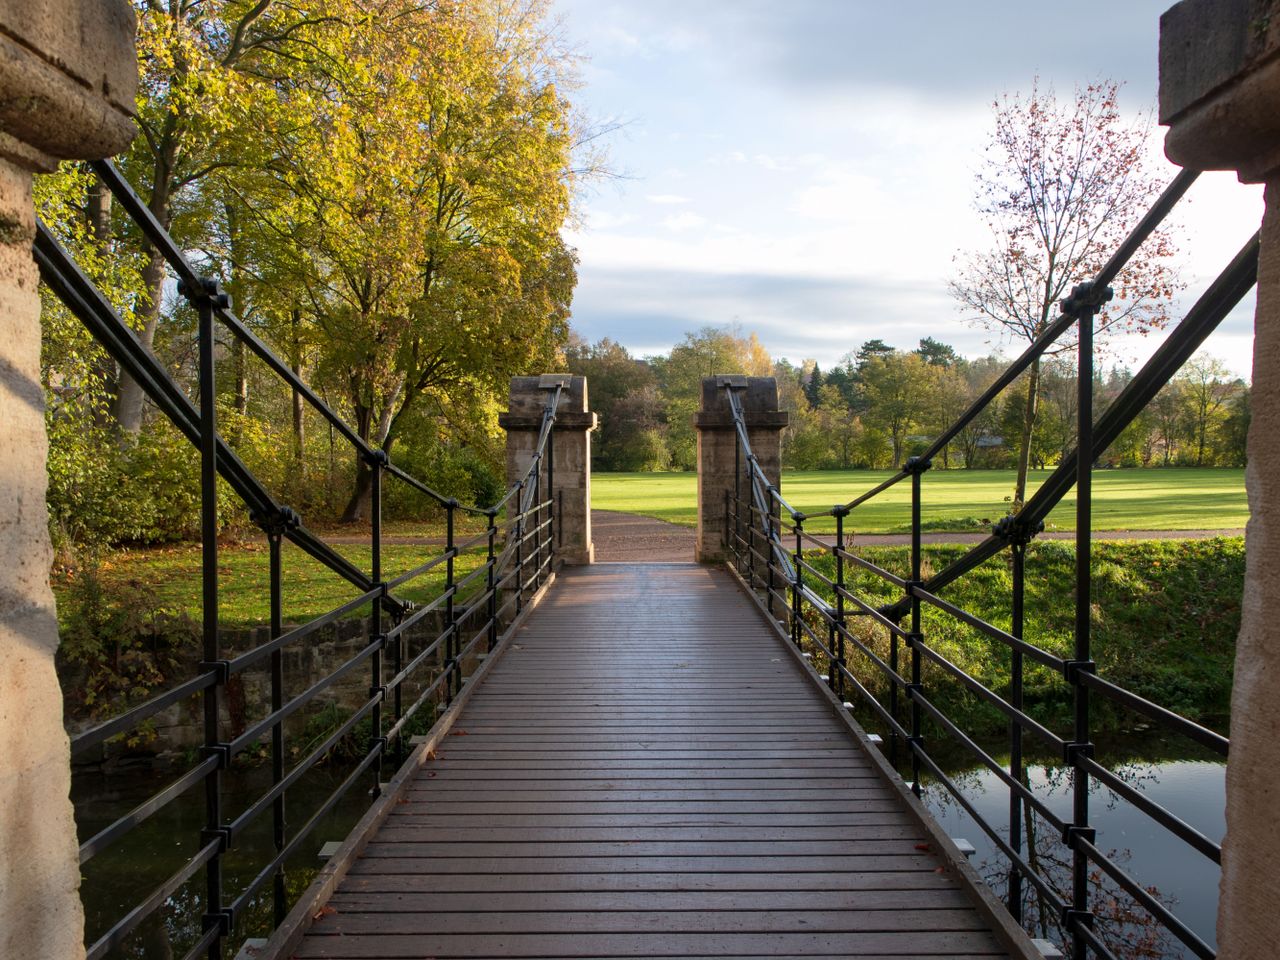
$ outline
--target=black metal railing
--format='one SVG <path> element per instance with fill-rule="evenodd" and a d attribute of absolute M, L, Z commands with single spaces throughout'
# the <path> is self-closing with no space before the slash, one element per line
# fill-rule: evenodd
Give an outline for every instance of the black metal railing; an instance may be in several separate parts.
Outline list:
<path fill-rule="evenodd" d="M 195 404 L 151 354 L 44 224 L 39 224 L 34 253 L 44 282 L 200 453 L 203 659 L 195 676 L 71 739 L 73 757 L 131 732 L 174 705 L 198 696 L 202 702 L 204 737 L 198 761 L 141 804 L 82 842 L 79 857 L 83 866 L 197 787 L 204 787 L 204 823 L 194 855 L 87 945 L 88 960 L 109 956 L 203 870 L 205 877 L 200 927 L 189 936 L 185 957 L 222 957 L 234 929 L 268 895 L 275 926 L 290 910 L 284 865 L 308 844 L 316 845 L 315 828 L 366 779 L 370 803 L 382 790 L 384 762 L 403 763 L 410 732 L 435 716 L 461 690 L 465 669 L 496 647 L 530 596 L 550 580 L 557 553 L 553 430 L 564 384 L 551 386 L 528 472 L 493 505 L 473 508 L 441 494 L 390 462 L 385 452 L 362 440 L 299 376 L 237 318 L 219 285 L 201 275 L 111 163 L 98 161 L 93 168 L 129 218 L 166 262 L 198 316 L 198 396 Z M 219 434 L 215 382 L 215 327 L 242 343 L 349 444 L 371 473 L 371 564 L 367 573 L 306 527 L 297 513 L 274 498 Z M 218 478 L 241 499 L 268 540 L 270 640 L 233 657 L 224 656 L 219 627 Z M 383 570 L 382 487 L 388 476 L 433 501 L 445 513 L 446 535 L 443 550 L 404 573 L 389 579 Z M 351 599 L 309 622 L 286 627 L 283 614 L 283 542 L 288 541 L 350 584 Z M 367 607 L 368 633 L 357 651 L 299 694 L 287 696 L 284 655 Z M 368 695 L 354 711 L 292 764 L 287 722 L 318 702 L 317 698 L 362 670 L 369 675 Z M 365 722 L 370 726 L 367 744 L 346 775 L 300 826 L 291 826 L 285 814 L 287 793 Z M 271 786 L 233 816 L 224 800 L 224 771 L 253 745 L 270 742 Z M 269 667 L 270 711 L 233 736 L 227 735 L 226 690 L 247 669 Z M 272 855 L 253 865 L 249 880 L 232 884 L 222 869 L 228 852 L 241 836 L 270 820 Z M 444 573 L 435 597 L 415 604 L 399 597 L 403 588 Z M 484 523 L 483 532 L 459 541 L 456 521 L 463 515 Z M 410 655 L 410 631 L 434 628 L 425 644 Z M 465 576 L 455 568 L 459 557 L 483 555 Z"/>
<path fill-rule="evenodd" d="M 1103 875 L 1195 957 L 1212 958 L 1215 951 L 1152 892 L 1098 846 L 1089 786 L 1100 783 L 1178 841 L 1218 864 L 1222 855 L 1219 844 L 1134 787 L 1096 758 L 1092 701 L 1096 696 L 1225 758 L 1227 738 L 1099 675 L 1091 646 L 1091 467 L 1256 282 L 1259 240 L 1255 233 L 1123 391 L 1095 421 L 1093 413 L 1093 332 L 1095 315 L 1111 295 L 1110 283 L 1197 177 L 1183 171 L 1095 278 L 1076 287 L 1048 328 L 953 425 L 882 484 L 826 511 L 805 513 L 792 507 L 752 453 L 738 385 L 724 385 L 736 429 L 738 470 L 725 502 L 726 548 L 739 575 L 789 629 L 791 639 L 826 668 L 826 680 L 849 708 L 863 710 L 887 731 L 892 760 L 905 750 L 913 789 L 919 796 L 925 775 L 935 779 L 984 832 L 1008 864 L 1008 907 L 1021 922 L 1024 882 L 1050 910 L 1077 959 L 1092 954 L 1113 959 L 1091 906 L 1091 875 Z M 922 479 L 935 457 L 1008 386 L 1073 326 L 1078 329 L 1078 444 L 1018 512 L 997 523 L 987 539 L 926 579 L 922 549 Z M 1074 647 L 1068 656 L 1056 654 L 1024 639 L 1026 547 L 1044 527 L 1045 518 L 1074 484 L 1076 491 Z M 910 574 L 900 577 L 847 548 L 847 522 L 862 504 L 907 479 L 911 483 Z M 922 628 L 922 608 L 927 606 L 965 625 L 1007 650 L 1009 669 L 1007 696 L 988 687 L 931 645 Z M 1007 548 L 1010 552 L 1012 587 L 1010 628 L 1003 630 L 941 597 L 947 585 Z M 1007 718 L 1009 762 L 1002 765 L 938 705 L 921 679 L 925 665 Z M 928 722 L 1008 788 L 1008 831 L 984 818 L 970 796 L 948 775 L 923 734 Z M 1031 715 L 1024 700 L 1024 663 L 1046 666 L 1066 684 L 1072 700 L 1070 732 L 1060 734 Z M 1031 787 L 1026 774 L 1028 733 L 1071 769 L 1073 783 L 1071 816 L 1061 816 Z M 1060 890 L 1023 845 L 1023 811 L 1051 825 L 1068 860 L 1069 890 Z M 872 602 L 850 587 L 850 570 L 888 586 L 899 598 L 888 604 Z M 834 519 L 835 539 L 825 541 L 804 527 L 817 517 Z M 887 638 L 887 654 L 867 640 L 877 631 Z M 819 554 L 832 558 L 834 571 L 814 563 Z M 850 669 L 851 654 L 870 672 Z"/>

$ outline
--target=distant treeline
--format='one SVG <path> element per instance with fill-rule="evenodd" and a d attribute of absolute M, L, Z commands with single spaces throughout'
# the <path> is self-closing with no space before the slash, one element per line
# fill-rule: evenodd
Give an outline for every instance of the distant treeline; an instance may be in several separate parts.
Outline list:
<path fill-rule="evenodd" d="M 846 354 L 839 364 L 824 372 L 815 361 L 773 361 L 755 336 L 708 327 L 690 334 L 667 355 L 638 359 L 608 338 L 593 344 L 574 339 L 566 351 L 569 369 L 588 378 L 591 404 L 602 420 L 593 451 L 593 468 L 612 471 L 694 470 L 697 444 L 691 420 L 699 401 L 699 382 L 704 375 L 737 373 L 777 378 L 782 406 L 791 416 L 783 438 L 783 465 L 793 469 L 893 468 L 924 448 L 986 389 L 1010 362 L 998 355 L 966 360 L 948 344 L 926 337 L 913 349 L 901 349 L 874 338 Z M 1197 357 L 1166 387 L 1098 462 L 1107 466 L 1242 466 L 1250 412 L 1250 386 L 1212 357 Z M 1027 389 L 1025 378 L 1014 383 L 945 449 L 934 466 L 945 468 L 1015 468 Z M 1070 359 L 1054 358 L 1042 364 L 1039 403 L 1031 449 L 1032 467 L 1052 466 L 1074 448 L 1077 388 L 1075 365 Z M 1117 364 L 1094 377 L 1094 410 L 1102 410 L 1133 377 L 1129 370 Z"/>

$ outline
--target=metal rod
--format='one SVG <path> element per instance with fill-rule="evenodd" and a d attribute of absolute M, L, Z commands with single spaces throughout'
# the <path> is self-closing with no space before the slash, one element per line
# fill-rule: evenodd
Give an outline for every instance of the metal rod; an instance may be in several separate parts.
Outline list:
<path fill-rule="evenodd" d="M 919 463 L 912 473 L 911 568 L 911 579 L 913 584 L 921 583 L 922 561 L 922 518 L 921 485 L 923 465 Z M 918 642 L 921 635 L 921 603 L 919 597 L 913 594 L 911 600 L 911 632 L 913 639 L 911 646 L 911 687 L 913 691 L 921 691 L 921 654 Z M 917 797 L 921 795 L 920 772 L 920 747 L 922 743 L 922 712 L 914 694 L 911 698 L 912 788 Z"/>
<path fill-rule="evenodd" d="M 1019 542 L 1012 544 L 1012 595 L 1011 635 L 1023 639 L 1024 622 L 1025 570 L 1026 544 Z M 1011 718 L 1009 725 L 1010 748 L 1009 775 L 1015 781 L 1022 784 L 1025 779 L 1023 765 L 1023 729 L 1017 719 Z M 1010 786 L 1009 801 L 1009 841 L 1011 849 L 1020 854 L 1022 849 L 1022 799 Z M 1023 653 L 1018 648 L 1011 648 L 1011 683 L 1010 702 L 1017 711 L 1024 710 L 1023 671 Z M 1020 923 L 1022 919 L 1022 876 L 1015 860 L 1011 860 L 1008 882 L 1007 906 L 1014 919 Z"/>
<path fill-rule="evenodd" d="M 282 538 L 278 529 L 268 533 L 270 590 L 270 634 L 273 642 L 283 634 L 282 591 Z M 279 711 L 284 703 L 283 653 L 278 647 L 272 652 L 270 660 L 272 713 Z M 282 721 L 272 727 L 272 785 L 279 785 L 284 779 L 285 760 L 284 727 Z M 289 911 L 285 871 L 283 865 L 273 876 L 273 901 L 275 926 L 282 924 Z M 272 802 L 273 843 L 277 854 L 284 850 L 286 842 L 285 797 L 283 791 Z"/>
<path fill-rule="evenodd" d="M 1076 593 L 1074 658 L 1077 672 L 1091 662 L 1091 472 L 1093 460 L 1093 330 L 1095 310 L 1087 306 L 1080 310 L 1078 326 L 1078 356 L 1076 518 Z M 1072 844 L 1072 909 L 1082 915 L 1082 922 L 1087 925 L 1089 908 L 1089 860 L 1082 848 Z M 1090 740 L 1089 690 L 1070 673 L 1074 689 L 1074 738 L 1076 750 L 1091 750 Z M 1078 831 L 1087 830 L 1089 823 L 1089 774 L 1076 765 L 1073 769 L 1073 827 Z M 1085 960 L 1088 949 L 1084 939 L 1072 934 L 1072 949 L 1074 960 Z"/>
<path fill-rule="evenodd" d="M 461 688 L 460 674 L 461 665 L 458 659 L 459 647 L 455 614 L 455 598 L 454 594 L 455 580 L 455 515 L 454 506 L 451 501 L 446 507 L 446 548 L 448 552 L 448 558 L 446 562 L 446 577 L 445 628 L 447 632 L 446 653 L 447 658 L 446 669 L 451 671 L 451 677 L 446 686 L 448 702 L 452 702 L 452 698 Z"/>
<path fill-rule="evenodd" d="M 202 568 L 202 626 L 204 663 L 215 666 L 220 659 L 218 570 L 217 431 L 213 297 L 219 293 L 216 289 L 206 288 L 198 290 L 186 287 L 187 295 L 195 300 L 198 314 L 198 335 Z M 206 865 L 206 908 L 203 922 L 205 930 L 223 922 L 222 857 L 226 847 L 223 841 Z M 219 707 L 220 695 L 227 678 L 223 671 L 218 671 L 218 681 L 203 692 L 204 747 L 209 753 L 220 754 Z M 210 771 L 205 780 L 206 839 L 222 836 L 221 789 L 221 763 Z M 211 941 L 208 951 L 210 960 L 222 958 L 222 935 Z"/>
<path fill-rule="evenodd" d="M 369 750 L 378 754 L 371 764 L 372 787 L 370 796 L 377 798 L 381 792 L 383 751 L 382 728 L 382 702 L 386 699 L 383 684 L 382 645 L 382 597 L 371 606 L 368 639 L 375 648 L 370 660 L 371 685 L 370 696 L 382 695 L 371 712 L 370 744 Z M 384 456 L 371 458 L 370 520 L 371 524 L 371 581 L 385 589 L 382 576 L 381 548 L 382 544 L 382 488 L 383 470 L 386 460 Z"/>

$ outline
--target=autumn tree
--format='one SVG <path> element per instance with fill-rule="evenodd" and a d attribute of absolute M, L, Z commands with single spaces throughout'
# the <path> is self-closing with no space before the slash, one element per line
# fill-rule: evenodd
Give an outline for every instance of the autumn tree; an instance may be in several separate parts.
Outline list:
<path fill-rule="evenodd" d="M 546 5 L 538 0 L 419 4 L 410 0 L 329 2 L 344 12 L 342 27 L 318 33 L 316 68 L 301 72 L 281 93 L 307 124 L 278 123 L 264 131 L 274 154 L 266 165 L 278 195 L 261 227 L 297 244 L 291 281 L 319 334 L 318 379 L 342 393 L 361 439 L 389 453 L 412 420 L 426 408 L 447 411 L 461 400 L 470 408 L 496 395 L 511 375 L 552 363 L 565 339 L 577 260 L 559 234 L 569 212 L 572 183 L 573 119 L 559 82 L 572 65 L 557 58 L 552 39 L 540 26 Z M 360 460 L 344 519 L 365 517 L 371 480 L 368 465 Z"/>
<path fill-rule="evenodd" d="M 1224 362 L 1211 356 L 1196 356 L 1185 364 L 1175 381 L 1180 389 L 1188 435 L 1195 449 L 1195 467 L 1204 466 L 1213 431 L 1226 420 L 1228 401 L 1240 391 L 1241 385 L 1231 374 Z"/>
<path fill-rule="evenodd" d="M 1033 85 L 1029 94 L 1005 95 L 993 103 L 995 128 L 977 177 L 977 210 L 991 234 L 991 247 L 957 256 L 958 270 L 949 287 L 969 318 L 995 331 L 1032 343 L 1055 318 L 1055 306 L 1075 284 L 1093 276 L 1146 211 L 1162 186 L 1148 166 L 1146 144 L 1151 124 L 1149 115 L 1130 122 L 1119 112 L 1117 82 L 1103 81 L 1077 89 L 1073 97 L 1061 102 L 1052 91 Z M 1115 281 L 1115 299 L 1104 306 L 1094 322 L 1100 337 L 1111 331 L 1145 332 L 1165 325 L 1177 281 L 1170 260 L 1174 251 L 1167 231 L 1158 230 L 1148 239 Z M 1039 361 L 1028 370 L 1019 431 L 1015 509 L 1026 499 L 1026 478 L 1041 392 Z"/>

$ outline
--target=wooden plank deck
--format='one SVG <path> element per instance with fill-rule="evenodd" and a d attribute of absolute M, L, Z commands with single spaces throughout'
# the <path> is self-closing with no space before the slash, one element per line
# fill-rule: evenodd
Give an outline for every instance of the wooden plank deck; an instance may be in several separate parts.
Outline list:
<path fill-rule="evenodd" d="M 435 758 L 427 762 L 349 872 L 296 951 L 298 958 L 593 957 L 1009 957 L 954 868 L 946 868 L 925 830 L 727 572 L 689 564 L 603 564 L 566 571 L 468 701 Z"/>

